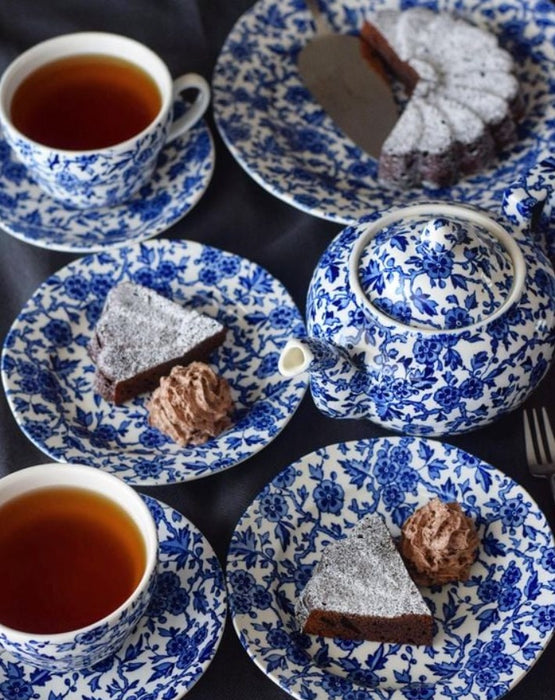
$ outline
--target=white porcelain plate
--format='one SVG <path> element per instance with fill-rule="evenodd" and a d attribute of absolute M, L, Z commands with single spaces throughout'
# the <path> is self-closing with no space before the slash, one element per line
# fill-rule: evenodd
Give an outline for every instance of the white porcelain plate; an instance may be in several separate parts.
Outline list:
<path fill-rule="evenodd" d="M 494 700 L 503 695 L 521 679 L 548 644 L 555 627 L 555 550 L 553 536 L 543 513 L 521 487 L 493 467 L 456 448 L 432 440 L 398 437 L 340 443 L 311 453 L 286 468 L 259 494 L 237 525 L 230 544 L 226 572 L 230 610 L 238 636 L 252 659 L 274 681 L 298 700 L 447 700 L 458 696 L 474 700 Z M 348 641 L 304 635 L 298 630 L 292 609 L 325 545 L 339 538 L 366 513 L 378 512 L 395 538 L 408 515 L 437 495 L 443 501 L 457 500 L 477 524 L 480 540 L 479 554 L 467 582 L 421 589 L 435 619 L 433 647 Z"/>
<path fill-rule="evenodd" d="M 67 673 L 53 673 L 20 663 L 7 654 L 0 655 L 0 697 L 10 700 L 29 700 L 33 698 L 76 700 L 88 700 L 92 698 L 141 698 L 153 700 L 181 697 L 194 685 L 207 669 L 217 651 L 224 630 L 227 608 L 224 576 L 215 553 L 200 531 L 178 512 L 152 498 L 144 496 L 157 524 L 160 547 L 160 556 L 157 587 L 149 608 L 131 635 L 117 653 L 90 668 Z"/>
<path fill-rule="evenodd" d="M 148 239 L 167 229 L 188 213 L 200 199 L 209 185 L 214 168 L 215 152 L 212 136 L 205 121 L 201 120 L 187 133 L 166 146 L 160 154 L 157 168 L 151 180 L 130 201 L 117 206 L 79 210 L 57 202 L 43 192 L 29 175 L 25 167 L 15 159 L 7 143 L 0 134 L 0 227 L 13 236 L 28 243 L 52 250 L 75 253 L 89 253 Z"/>
<path fill-rule="evenodd" d="M 277 367 L 280 350 L 289 336 L 304 333 L 304 324 L 297 308 L 283 285 L 258 265 L 233 254 L 194 242 L 157 239 L 77 259 L 44 282 L 23 308 L 6 337 L 2 357 L 2 377 L 7 399 L 18 424 L 34 444 L 55 460 L 84 463 L 104 469 L 135 485 L 154 485 L 188 481 L 232 467 L 262 449 L 284 428 L 299 404 L 307 388 L 307 377 L 291 381 L 280 376 Z M 232 427 L 203 445 L 181 447 L 147 424 L 146 394 L 118 407 L 104 400 L 93 391 L 94 365 L 86 352 L 108 290 L 122 280 L 130 280 L 154 289 L 165 296 L 220 320 L 229 330 L 224 344 L 210 357 L 217 372 L 228 380 L 235 406 Z"/>
<path fill-rule="evenodd" d="M 550 154 L 555 137 L 555 104 L 552 76 L 555 71 L 555 14 L 551 3 L 538 0 L 319 0 L 331 27 L 337 32 L 357 34 L 365 18 L 377 7 L 398 8 L 421 4 L 436 10 L 450 11 L 494 33 L 513 56 L 526 103 L 526 115 L 519 128 L 519 141 L 490 167 L 450 188 L 415 188 L 404 192 L 384 188 L 377 181 L 377 162 L 358 148 L 342 134 L 305 88 L 297 69 L 297 54 L 314 34 L 314 25 L 304 3 L 297 0 L 260 0 L 236 22 L 219 55 L 212 80 L 215 121 L 222 137 L 235 158 L 258 183 L 279 198 L 306 212 L 338 223 L 351 224 L 364 215 L 416 201 L 429 199 L 464 202 L 495 211 L 499 209 L 504 188 L 523 174 L 535 160 Z"/>

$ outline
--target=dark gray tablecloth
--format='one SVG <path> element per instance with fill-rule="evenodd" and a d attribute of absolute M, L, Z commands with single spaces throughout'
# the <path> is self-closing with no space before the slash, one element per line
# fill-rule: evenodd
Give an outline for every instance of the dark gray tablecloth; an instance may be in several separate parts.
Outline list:
<path fill-rule="evenodd" d="M 221 46 L 236 20 L 252 4 L 252 0 L 47 0 L 0 0 L 0 72 L 19 52 L 48 37 L 72 31 L 101 30 L 126 34 L 148 44 L 164 58 L 174 75 L 193 69 L 210 79 Z M 210 113 L 207 118 L 216 141 L 216 168 L 210 187 L 192 212 L 163 235 L 169 238 L 188 239 L 216 246 L 244 256 L 263 266 L 284 283 L 303 312 L 307 288 L 315 264 L 340 227 L 297 211 L 267 193 L 242 170 L 222 144 Z M 231 533 L 241 514 L 264 485 L 290 462 L 324 445 L 351 439 L 384 435 L 384 431 L 368 422 L 331 420 L 318 414 L 308 393 L 293 419 L 277 439 L 250 460 L 232 469 L 191 483 L 142 489 L 184 513 L 208 538 L 224 566 Z M 26 300 L 45 279 L 76 256 L 44 250 L 21 242 L 0 231 L 0 334 L 3 338 Z M 235 699 L 284 700 L 288 697 L 251 662 L 228 620 L 222 644 L 210 668 L 188 695 L 193 700 Z M 496 466 L 522 484 L 534 497 L 551 522 L 555 525 L 555 510 L 546 482 L 529 477 L 525 464 L 520 410 L 487 428 L 448 440 Z M 0 475 L 33 464 L 50 461 L 25 438 L 12 416 L 2 393 L 0 400 Z M 551 644 L 527 676 L 506 697 L 512 700 L 550 700 L 555 697 L 554 683 L 555 645 Z M 553 370 L 532 400 L 552 406 L 555 377 Z"/>

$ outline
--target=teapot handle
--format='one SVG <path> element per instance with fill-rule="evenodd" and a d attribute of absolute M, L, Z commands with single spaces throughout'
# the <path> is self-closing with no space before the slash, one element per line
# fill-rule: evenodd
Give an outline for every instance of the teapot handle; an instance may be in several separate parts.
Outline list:
<path fill-rule="evenodd" d="M 555 156 L 550 156 L 538 162 L 524 175 L 506 189 L 503 197 L 502 212 L 512 225 L 523 233 L 531 230 L 533 237 L 548 255 L 555 255 L 555 231 L 549 231 L 549 224 L 555 210 Z"/>

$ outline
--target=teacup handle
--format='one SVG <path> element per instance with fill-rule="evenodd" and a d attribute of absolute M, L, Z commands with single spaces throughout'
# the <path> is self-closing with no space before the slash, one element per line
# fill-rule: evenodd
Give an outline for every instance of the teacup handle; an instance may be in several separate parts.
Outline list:
<path fill-rule="evenodd" d="M 210 88 L 207 82 L 201 75 L 194 73 L 189 73 L 178 77 L 173 83 L 173 97 L 174 101 L 178 99 L 183 91 L 190 89 L 194 89 L 198 92 L 194 101 L 183 115 L 174 121 L 171 125 L 166 142 L 168 143 L 180 136 L 194 126 L 204 114 L 209 104 L 210 98 Z"/>

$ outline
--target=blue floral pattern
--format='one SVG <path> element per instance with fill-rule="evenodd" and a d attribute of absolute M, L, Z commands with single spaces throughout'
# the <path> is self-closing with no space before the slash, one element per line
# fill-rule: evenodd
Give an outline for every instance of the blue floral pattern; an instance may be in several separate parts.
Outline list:
<path fill-rule="evenodd" d="M 277 436 L 293 415 L 307 389 L 307 379 L 286 380 L 276 369 L 280 348 L 291 333 L 305 334 L 302 317 L 286 289 L 264 269 L 241 257 L 199 243 L 161 239 L 119 248 L 75 260 L 43 283 L 22 310 L 5 339 L 2 360 L 2 380 L 14 416 L 29 439 L 54 460 L 83 463 L 108 470 L 128 482 L 141 485 L 174 483 L 200 478 L 231 467 L 255 454 Z M 125 279 L 150 287 L 163 295 L 217 318 L 230 329 L 224 344 L 212 357 L 216 370 L 229 381 L 235 406 L 232 426 L 217 437 L 200 446 L 181 447 L 147 424 L 146 396 L 140 396 L 120 407 L 109 403 L 93 392 L 94 365 L 86 352 L 108 290 Z"/>
<path fill-rule="evenodd" d="M 214 657 L 223 633 L 227 609 L 227 599 L 223 572 L 214 551 L 200 531 L 178 512 L 152 498 L 144 496 L 157 524 L 160 547 L 160 557 L 157 583 L 149 609 L 118 652 L 103 661 L 82 670 L 59 673 L 37 669 L 15 661 L 7 654 L 0 656 L 0 696 L 5 700 L 29 700 L 40 697 L 52 700 L 72 700 L 76 698 L 140 698 L 144 700 L 172 700 L 185 694 L 205 672 Z"/>
<path fill-rule="evenodd" d="M 551 152 L 555 136 L 553 89 L 555 22 L 552 5 L 542 0 L 323 0 L 319 3 L 334 31 L 356 34 L 373 8 L 405 8 L 420 4 L 435 10 L 450 11 L 493 32 L 515 59 L 517 76 L 524 93 L 526 115 L 519 127 L 519 142 L 490 167 L 448 188 L 414 188 L 406 191 L 388 190 L 377 183 L 377 162 L 345 138 L 303 85 L 297 69 L 297 54 L 314 34 L 314 24 L 303 0 L 260 0 L 237 21 L 225 42 L 217 62 L 212 83 L 214 112 L 217 126 L 224 141 L 237 161 L 259 184 L 284 201 L 304 211 L 338 223 L 352 224 L 365 214 L 430 198 L 472 204 L 482 208 L 497 209 L 505 188 L 538 160 Z"/>
<path fill-rule="evenodd" d="M 277 684 L 298 700 L 444 700 L 456 697 L 495 700 L 510 690 L 526 673 L 549 642 L 555 628 L 555 544 L 548 522 L 531 497 L 516 483 L 483 461 L 450 445 L 419 438 L 397 437 L 341 443 L 317 450 L 289 466 L 267 485 L 241 518 L 232 537 L 227 560 L 227 579 L 230 609 L 236 632 L 253 661 Z M 365 514 L 376 512 L 383 516 L 392 536 L 396 538 L 406 517 L 434 496 L 446 501 L 457 500 L 477 524 L 480 540 L 479 554 L 467 581 L 421 589 L 435 620 L 433 647 L 346 641 L 301 634 L 294 618 L 294 604 L 326 544 L 338 539 Z M 267 518 L 266 505 L 269 501 L 280 514 L 279 521 Z"/>
<path fill-rule="evenodd" d="M 48 249 L 74 253 L 89 253 L 148 239 L 167 229 L 190 211 L 200 199 L 210 183 L 215 163 L 215 151 L 212 136 L 206 123 L 202 120 L 181 137 L 164 147 L 159 155 L 157 167 L 150 181 L 140 189 L 138 193 L 125 203 L 109 207 L 79 210 L 53 200 L 38 187 L 23 165 L 16 160 L 9 146 L 0 133 L 0 226 L 9 234 L 28 243 Z"/>
<path fill-rule="evenodd" d="M 529 232 L 516 229 L 504 234 L 503 247 L 517 243 L 523 256 L 510 253 L 515 274 L 508 275 L 504 260 L 499 262 L 496 296 L 507 304 L 491 309 L 492 315 L 469 326 L 467 314 L 476 314 L 476 295 L 465 295 L 480 273 L 462 265 L 449 282 L 461 288 L 450 290 L 444 301 L 454 304 L 437 323 L 436 294 L 430 281 L 428 292 L 412 298 L 410 307 L 402 297 L 392 301 L 396 306 L 389 311 L 383 294 L 380 315 L 365 297 L 374 293 L 371 255 L 356 256 L 375 230 L 381 230 L 381 218 L 368 216 L 358 226 L 346 227 L 328 246 L 314 272 L 307 297 L 306 314 L 310 349 L 317 360 L 310 368 L 311 390 L 316 406 L 327 415 L 340 418 L 363 417 L 405 434 L 434 436 L 461 433 L 486 424 L 522 404 L 546 374 L 553 354 L 555 331 L 555 277 L 551 263 Z M 444 211 L 446 216 L 467 211 L 456 206 L 428 203 L 386 214 L 384 219 L 396 221 L 400 230 Z M 390 277 L 398 290 L 403 282 L 413 282 L 411 260 L 402 265 L 382 252 L 380 274 Z M 468 208 L 474 222 L 488 228 L 500 229 L 495 219 Z M 388 251 L 405 244 L 400 235 L 389 241 Z M 517 280 L 512 289 L 505 288 L 505 277 Z M 487 314 L 490 301 L 486 297 L 482 305 Z M 554 186 L 546 177 L 545 188 Z M 520 257 L 521 273 L 515 272 Z M 413 264 L 418 273 L 420 260 Z M 415 316 L 419 323 L 410 327 Z M 362 277 L 359 289 L 354 283 Z"/>

